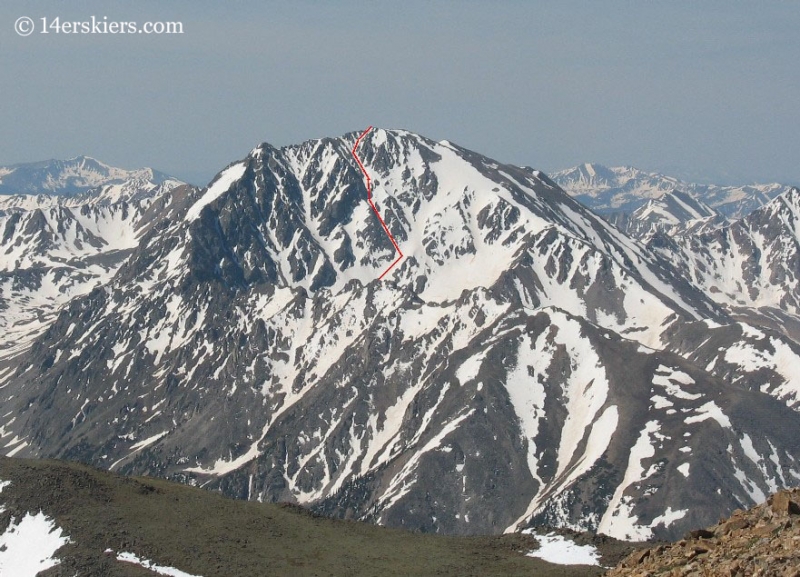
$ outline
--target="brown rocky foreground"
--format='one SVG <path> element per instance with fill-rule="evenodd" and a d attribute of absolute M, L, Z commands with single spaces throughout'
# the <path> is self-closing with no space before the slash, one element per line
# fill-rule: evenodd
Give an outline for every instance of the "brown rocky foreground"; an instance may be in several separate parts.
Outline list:
<path fill-rule="evenodd" d="M 800 577 L 800 488 L 778 492 L 769 498 L 766 502 L 747 511 L 737 510 L 730 517 L 711 527 L 692 531 L 677 543 L 639 550 L 631 554 L 616 567 L 607 573 L 606 577 L 685 576 L 743 577 L 757 576 L 772 577 Z"/>

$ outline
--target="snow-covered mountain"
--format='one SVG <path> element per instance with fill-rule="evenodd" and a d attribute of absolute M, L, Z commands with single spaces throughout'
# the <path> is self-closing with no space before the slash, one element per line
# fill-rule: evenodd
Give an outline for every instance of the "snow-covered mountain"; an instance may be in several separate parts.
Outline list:
<path fill-rule="evenodd" d="M 631 167 L 608 167 L 597 164 L 585 164 L 554 173 L 551 177 L 560 187 L 599 214 L 620 213 L 630 213 L 644 205 L 650 200 L 657 199 L 673 191 L 679 191 L 707 205 L 726 217 L 733 219 L 742 217 L 788 190 L 792 187 L 775 183 L 737 186 L 726 186 L 691 183 L 658 173 L 644 171 Z"/>
<path fill-rule="evenodd" d="M 152 219 L 154 201 L 182 184 L 176 179 L 158 176 L 153 180 L 146 179 L 148 175 L 159 174 L 149 168 L 128 173 L 91 161 L 102 167 L 108 178 L 104 181 L 99 173 L 83 172 L 84 183 L 90 176 L 98 187 L 66 197 L 62 186 L 58 194 L 0 195 L 0 326 L 4 330 L 0 342 L 0 363 L 27 348 L 32 340 L 44 331 L 64 304 L 107 282 L 138 243 L 138 236 Z M 30 191 L 39 181 L 34 179 L 22 187 Z M 70 166 L 73 161 L 55 162 L 46 165 Z M 94 166 L 84 158 L 81 167 Z M 119 180 L 125 173 L 132 177 L 127 180 Z"/>
<path fill-rule="evenodd" d="M 0 195 L 35 195 L 44 194 L 58 196 L 71 196 L 93 190 L 106 185 L 119 185 L 135 183 L 149 183 L 160 185 L 176 179 L 150 168 L 127 170 L 110 166 L 86 155 L 67 160 L 51 160 L 0 167 Z"/>
<path fill-rule="evenodd" d="M 265 143 L 226 168 L 204 189 L 177 188 L 157 198 L 126 260 L 103 286 L 70 301 L 0 377 L 1 440 L 7 454 L 76 458 L 119 471 L 164 475 L 247 499 L 295 501 L 329 514 L 430 531 L 465 533 L 512 531 L 539 523 L 594 530 L 627 539 L 677 535 L 800 478 L 800 379 L 790 368 L 800 361 L 800 347 L 785 333 L 736 318 L 667 255 L 629 237 L 584 207 L 541 173 L 500 163 L 448 142 L 435 142 L 409 132 L 375 129 L 359 142 L 357 152 L 371 179 L 374 202 L 405 256 L 382 281 L 378 279 L 397 253 L 367 201 L 367 186 L 352 154 L 357 132 L 277 149 Z"/>
<path fill-rule="evenodd" d="M 800 315 L 800 232 L 800 190 L 793 188 L 741 219 L 723 226 L 707 227 L 703 230 L 682 227 L 650 238 L 647 244 L 652 250 L 671 260 L 695 286 L 703 288 L 712 299 L 746 316 L 754 315 L 772 317 L 778 328 L 790 334 L 797 334 L 793 326 Z"/>

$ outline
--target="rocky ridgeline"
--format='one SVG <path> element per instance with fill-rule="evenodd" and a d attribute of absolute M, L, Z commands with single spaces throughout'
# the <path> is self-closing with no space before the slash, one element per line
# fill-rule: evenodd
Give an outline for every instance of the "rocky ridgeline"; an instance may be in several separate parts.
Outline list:
<path fill-rule="evenodd" d="M 790 490 L 782 491 L 772 496 L 764 503 L 748 511 L 736 510 L 731 517 L 711 527 L 692 531 L 677 543 L 639 550 L 630 555 L 606 575 L 610 577 L 624 576 L 641 577 L 654 575 L 673 576 L 703 576 L 740 577 L 748 576 L 800 577 L 800 487 Z"/>

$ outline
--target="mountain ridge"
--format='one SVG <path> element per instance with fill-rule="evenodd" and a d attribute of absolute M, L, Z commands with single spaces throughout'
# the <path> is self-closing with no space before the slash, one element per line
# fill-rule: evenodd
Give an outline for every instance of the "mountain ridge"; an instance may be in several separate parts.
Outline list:
<path fill-rule="evenodd" d="M 147 477 L 126 477 L 70 462 L 0 458 L 0 542 L 9 537 L 0 554 L 0 568 L 5 574 L 28 575 L 28 571 L 16 571 L 15 561 L 37 572 L 36 555 L 49 556 L 50 574 L 110 575 L 128 577 L 142 577 L 155 574 L 196 575 L 203 577 L 285 575 L 430 575 L 432 571 L 442 575 L 529 575 L 531 571 L 547 577 L 596 576 L 603 572 L 599 567 L 552 565 L 524 554 L 538 545 L 536 537 L 529 535 L 462 537 L 433 536 L 323 518 L 297 506 L 235 501 L 215 493 Z M 631 548 L 604 538 L 595 540 L 611 564 Z M 24 542 L 12 538 L 24 532 L 31 519 L 48 522 Z M 53 535 L 63 535 L 69 541 L 59 548 L 57 543 L 45 552 L 50 527 Z M 590 536 L 581 536 L 585 543 L 595 542 Z"/>

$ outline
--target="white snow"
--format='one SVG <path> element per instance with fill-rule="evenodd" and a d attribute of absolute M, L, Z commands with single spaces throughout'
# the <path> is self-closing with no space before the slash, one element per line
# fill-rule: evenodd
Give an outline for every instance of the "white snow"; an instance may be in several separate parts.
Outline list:
<path fill-rule="evenodd" d="M 380 497 L 380 501 L 383 505 L 382 510 L 387 511 L 410 490 L 417 479 L 408 479 L 416 470 L 422 457 L 427 453 L 438 448 L 446 438 L 460 426 L 462 422 L 472 416 L 475 410 L 473 409 L 460 415 L 447 423 L 421 448 L 414 453 L 396 476 L 392 478 L 390 485 Z"/>
<path fill-rule="evenodd" d="M 704 421 L 710 418 L 712 418 L 718 422 L 720 426 L 731 429 L 732 425 L 729 419 L 723 412 L 721 408 L 713 401 L 709 401 L 695 410 L 695 415 L 690 416 L 685 419 L 685 424 L 690 424 Z"/>
<path fill-rule="evenodd" d="M 650 398 L 653 403 L 653 408 L 658 410 L 672 407 L 675 405 L 671 401 L 659 395 L 655 395 Z"/>
<path fill-rule="evenodd" d="M 113 470 L 117 465 L 145 448 L 155 443 L 168 434 L 169 430 L 164 432 L 154 435 L 135 444 L 130 447 L 130 452 L 126 455 L 113 463 L 109 468 L 109 470 Z"/>
<path fill-rule="evenodd" d="M 129 552 L 122 552 L 116 555 L 117 560 L 138 565 L 158 574 L 170 577 L 199 577 L 172 567 L 159 565 L 149 560 L 140 558 L 136 554 Z"/>
<path fill-rule="evenodd" d="M 755 479 L 752 478 L 739 468 L 734 456 L 733 447 L 729 445 L 728 450 L 734 470 L 734 476 L 739 482 L 741 486 L 748 494 L 751 499 L 754 503 L 761 503 L 766 499 L 766 495 L 762 489 L 755 483 Z"/>
<path fill-rule="evenodd" d="M 547 535 L 541 536 L 537 535 L 536 538 L 539 542 L 539 549 L 529 552 L 528 556 L 542 559 L 551 563 L 563 565 L 584 565 L 599 566 L 600 555 L 598 551 L 594 546 L 588 545 L 577 545 L 574 542 L 554 533 L 548 533 Z"/>
<path fill-rule="evenodd" d="M 623 480 L 617 487 L 597 529 L 597 533 L 602 533 L 623 540 L 645 540 L 653 536 L 650 528 L 637 524 L 638 519 L 633 515 L 632 511 L 634 504 L 632 498 L 624 493 L 629 487 L 647 478 L 642 461 L 655 455 L 655 449 L 653 445 L 652 438 L 660 428 L 658 421 L 651 420 L 647 422 L 639 437 L 631 450 L 627 468 Z"/>
<path fill-rule="evenodd" d="M 558 466 L 556 478 L 565 472 L 575 457 L 574 452 L 587 433 L 594 430 L 589 428 L 597 421 L 601 421 L 597 417 L 607 398 L 609 386 L 604 367 L 598 355 L 587 336 L 582 334 L 580 323 L 564 315 L 552 313 L 551 318 L 558 327 L 556 342 L 565 346 L 570 355 L 572 372 L 562 387 L 563 393 L 567 399 L 566 406 L 568 413 L 562 429 L 557 458 Z M 618 420 L 609 413 L 604 411 L 607 421 L 603 420 L 604 424 L 605 444 L 600 453 L 605 449 L 616 426 Z M 583 471 L 581 467 L 576 467 L 569 476 L 580 475 Z M 593 461 L 584 463 L 587 469 L 593 465 Z"/>
<path fill-rule="evenodd" d="M 769 382 L 765 382 L 761 389 L 762 392 L 768 393 L 775 397 L 786 401 L 789 406 L 800 401 L 800 376 L 796 368 L 800 362 L 800 358 L 784 340 L 772 336 L 768 341 L 773 350 L 757 348 L 755 343 L 744 341 L 736 342 L 726 350 L 724 358 L 726 362 L 736 364 L 749 373 L 765 368 L 775 371 L 783 379 L 783 383 L 771 390 Z M 765 338 L 764 334 L 744 323 L 740 323 L 745 336 L 752 338 Z M 767 343 L 760 343 L 758 347 L 767 347 Z"/>
<path fill-rule="evenodd" d="M 0 575 L 18 577 L 34 577 L 40 572 L 55 566 L 61 562 L 53 557 L 58 549 L 69 542 L 69 538 L 57 527 L 53 521 L 41 512 L 34 515 L 29 513 L 18 521 L 13 518 L 7 529 L 0 537 Z"/>
<path fill-rule="evenodd" d="M 543 333 L 535 345 L 531 341 L 530 337 L 527 333 L 521 336 L 518 352 L 519 359 L 516 367 L 508 373 L 505 384 L 510 399 L 518 419 L 522 435 L 527 444 L 527 460 L 529 469 L 533 478 L 539 480 L 537 469 L 537 447 L 534 440 L 538 434 L 539 424 L 540 419 L 544 417 L 544 404 L 546 396 L 543 384 L 549 364 L 549 355 L 533 352 L 545 349 L 544 340 L 547 333 Z"/>
<path fill-rule="evenodd" d="M 661 524 L 663 524 L 665 528 L 670 526 L 676 521 L 684 518 L 688 510 L 681 510 L 673 511 L 669 505 L 663 514 L 653 519 L 650 527 L 655 527 Z"/>
<path fill-rule="evenodd" d="M 750 436 L 746 433 L 742 433 L 742 438 L 740 442 L 741 447 L 746 456 L 759 470 L 770 493 L 778 492 L 779 487 L 777 480 L 770 472 L 766 465 L 766 461 L 757 451 Z M 777 461 L 776 471 L 781 472 L 781 467 L 779 466 L 780 460 L 774 455 L 770 456 L 774 456 L 773 463 Z M 774 451 L 774 449 L 770 443 L 771 450 Z"/>
<path fill-rule="evenodd" d="M 476 378 L 484 360 L 484 354 L 476 354 L 465 360 L 456 372 L 456 377 L 462 386 Z"/>
<path fill-rule="evenodd" d="M 698 399 L 703 395 L 688 393 L 679 385 L 691 385 L 695 383 L 694 379 L 690 376 L 682 371 L 661 365 L 660 364 L 655 373 L 652 381 L 654 385 L 664 388 L 667 394 L 672 397 L 687 400 L 694 400 Z"/>
<path fill-rule="evenodd" d="M 689 475 L 690 465 L 688 462 L 682 464 L 676 468 L 684 477 L 688 477 Z"/>
<path fill-rule="evenodd" d="M 14 456 L 28 446 L 28 441 L 24 441 L 18 445 L 13 449 L 6 454 L 6 457 L 12 457 Z"/>
<path fill-rule="evenodd" d="M 131 446 L 131 450 L 138 451 L 149 446 L 153 444 L 165 436 L 169 433 L 169 431 L 165 431 L 158 434 L 154 435 L 135 444 Z"/>
<path fill-rule="evenodd" d="M 756 450 L 750 437 L 750 436 L 745 433 L 742 433 L 742 438 L 740 442 L 742 448 L 745 454 L 754 464 L 759 465 L 763 459 Z"/>
<path fill-rule="evenodd" d="M 588 337 L 582 334 L 580 323 L 558 310 L 549 311 L 552 328 L 542 333 L 533 346 L 527 334 L 520 339 L 517 367 L 509 373 L 506 385 L 515 411 L 519 419 L 523 435 L 528 443 L 528 465 L 534 478 L 538 480 L 535 438 L 538 433 L 539 421 L 542 416 L 547 378 L 553 358 L 562 346 L 569 352 L 571 372 L 561 391 L 568 413 L 559 439 L 557 462 L 559 466 L 552 483 L 540 487 L 536 495 L 524 513 L 504 531 L 512 532 L 540 508 L 546 505 L 546 496 L 559 493 L 591 468 L 604 453 L 618 425 L 618 408 L 614 405 L 603 407 L 607 399 L 609 384 L 602 364 Z M 583 451 L 576 455 L 576 449 L 585 441 Z"/>
<path fill-rule="evenodd" d="M 366 474 L 374 465 L 374 461 L 378 456 L 378 464 L 388 457 L 400 436 L 403 419 L 413 400 L 420 391 L 424 383 L 417 383 L 410 387 L 399 396 L 396 403 L 385 410 L 383 424 L 378 429 L 378 414 L 370 415 L 367 426 L 371 431 L 371 441 L 368 445 L 362 462 L 361 475 Z M 384 458 L 380 458 L 382 454 Z"/>
<path fill-rule="evenodd" d="M 241 178 L 244 174 L 247 165 L 244 163 L 239 163 L 231 166 L 224 170 L 208 188 L 204 195 L 189 209 L 186 215 L 185 220 L 190 222 L 196 220 L 199 216 L 203 208 L 212 203 L 229 190 L 232 184 Z"/>

